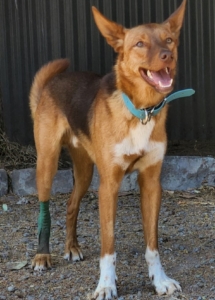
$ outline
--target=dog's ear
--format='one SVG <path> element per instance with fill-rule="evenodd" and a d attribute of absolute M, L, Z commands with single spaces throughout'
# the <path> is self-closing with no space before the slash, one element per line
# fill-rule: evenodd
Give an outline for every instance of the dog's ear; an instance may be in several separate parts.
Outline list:
<path fill-rule="evenodd" d="M 114 22 L 103 16 L 93 5 L 92 10 L 95 22 L 98 28 L 101 33 L 106 39 L 107 43 L 113 47 L 116 52 L 121 52 L 123 48 L 125 33 L 126 33 L 126 29 L 121 25 Z"/>
<path fill-rule="evenodd" d="M 178 7 L 178 8 L 164 23 L 164 24 L 168 24 L 168 26 L 170 26 L 171 31 L 177 35 L 175 36 L 179 36 L 181 27 L 182 27 L 185 12 L 186 4 L 187 0 L 183 0 L 182 4 Z"/>

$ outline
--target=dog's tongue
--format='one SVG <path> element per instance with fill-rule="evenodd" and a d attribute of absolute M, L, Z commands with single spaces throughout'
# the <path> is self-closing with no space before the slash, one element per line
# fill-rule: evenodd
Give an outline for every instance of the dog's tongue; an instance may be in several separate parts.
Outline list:
<path fill-rule="evenodd" d="M 154 83 L 162 87 L 170 87 L 172 84 L 172 80 L 169 74 L 163 69 L 164 70 L 161 70 L 157 72 L 151 71 L 151 73 Z"/>

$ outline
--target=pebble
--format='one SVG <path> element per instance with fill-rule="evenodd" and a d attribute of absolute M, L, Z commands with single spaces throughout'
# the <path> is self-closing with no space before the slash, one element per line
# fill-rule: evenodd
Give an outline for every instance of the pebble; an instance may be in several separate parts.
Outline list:
<path fill-rule="evenodd" d="M 184 227 L 183 229 L 182 227 L 178 229 L 178 232 L 184 232 Z"/>
<path fill-rule="evenodd" d="M 0 295 L 0 300 L 5 300 L 6 298 L 6 296 L 2 295 Z"/>
<path fill-rule="evenodd" d="M 58 239 L 55 239 L 54 241 L 55 245 L 58 245 L 60 243 Z"/>
<path fill-rule="evenodd" d="M 23 199 L 22 197 L 19 201 L 18 200 L 16 204 L 28 204 L 29 202 L 29 200 L 28 199 L 23 197 Z"/>
<path fill-rule="evenodd" d="M 200 251 L 200 249 L 201 248 L 197 247 L 193 249 L 194 254 L 195 253 L 199 253 Z"/>
<path fill-rule="evenodd" d="M 21 243 L 25 243 L 25 244 L 29 243 L 29 238 L 27 237 L 23 237 L 20 241 Z"/>
<path fill-rule="evenodd" d="M 180 245 L 179 248 L 179 250 L 185 250 L 185 247 L 182 245 Z"/>
<path fill-rule="evenodd" d="M 198 287 L 203 288 L 204 287 L 204 283 L 203 282 L 199 282 L 197 283 Z"/>
<path fill-rule="evenodd" d="M 15 293 L 16 296 L 21 299 L 22 297 L 23 299 L 23 296 L 21 292 L 22 291 L 16 290 Z"/>
<path fill-rule="evenodd" d="M 35 246 L 33 242 L 31 242 L 27 244 L 27 250 L 32 250 L 30 251 L 35 250 Z"/>
<path fill-rule="evenodd" d="M 26 275 L 24 275 L 20 277 L 19 280 L 21 282 L 26 280 L 30 277 Z"/>
<path fill-rule="evenodd" d="M 26 300 L 35 300 L 35 298 L 33 296 L 29 295 L 26 297 Z"/>
<path fill-rule="evenodd" d="M 65 224 L 65 221 L 58 221 L 60 220 L 56 221 L 56 225 L 62 228 L 64 228 Z"/>
<path fill-rule="evenodd" d="M 137 296 L 139 297 L 143 296 L 142 295 L 141 291 L 138 291 Z"/>
<path fill-rule="evenodd" d="M 96 197 L 94 193 L 90 193 L 89 198 L 90 200 L 94 200 Z"/>
<path fill-rule="evenodd" d="M 10 292 L 14 292 L 15 291 L 15 287 L 12 285 L 13 286 L 10 286 L 6 289 Z"/>

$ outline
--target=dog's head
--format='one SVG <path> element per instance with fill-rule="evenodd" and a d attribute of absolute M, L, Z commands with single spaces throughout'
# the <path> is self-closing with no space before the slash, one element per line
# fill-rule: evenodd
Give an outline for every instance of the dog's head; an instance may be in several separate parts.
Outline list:
<path fill-rule="evenodd" d="M 119 54 L 116 66 L 121 74 L 123 74 L 123 78 L 133 82 L 133 84 L 144 86 L 164 95 L 172 91 L 176 70 L 177 56 L 177 49 L 179 42 L 180 31 L 183 21 L 186 3 L 186 0 L 184 0 L 180 6 L 166 21 L 161 24 L 152 23 L 138 26 L 130 29 L 127 29 L 103 16 L 95 7 L 92 7 L 95 21 L 100 31 L 107 41 L 114 49 Z"/>

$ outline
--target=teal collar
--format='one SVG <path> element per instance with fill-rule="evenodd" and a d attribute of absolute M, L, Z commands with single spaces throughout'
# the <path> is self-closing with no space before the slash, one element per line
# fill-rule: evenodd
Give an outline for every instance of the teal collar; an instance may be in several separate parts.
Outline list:
<path fill-rule="evenodd" d="M 167 97 L 157 105 L 149 108 L 143 109 L 136 109 L 135 107 L 127 95 L 123 93 L 122 94 L 123 99 L 126 106 L 131 113 L 142 121 L 143 124 L 145 124 L 150 121 L 151 117 L 157 115 L 164 106 L 171 101 L 172 101 L 179 98 L 186 97 L 193 95 L 196 92 L 192 89 L 186 89 L 184 90 L 178 91 L 172 94 Z"/>

